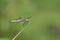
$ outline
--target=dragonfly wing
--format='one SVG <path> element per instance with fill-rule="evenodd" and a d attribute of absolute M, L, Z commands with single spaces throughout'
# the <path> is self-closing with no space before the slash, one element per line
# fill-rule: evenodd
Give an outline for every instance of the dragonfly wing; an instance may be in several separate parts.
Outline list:
<path fill-rule="evenodd" d="M 22 17 L 18 18 L 18 19 L 22 19 L 20 18 Z"/>
<path fill-rule="evenodd" d="M 33 17 L 31 16 L 27 18 L 25 19 L 29 19 Z"/>

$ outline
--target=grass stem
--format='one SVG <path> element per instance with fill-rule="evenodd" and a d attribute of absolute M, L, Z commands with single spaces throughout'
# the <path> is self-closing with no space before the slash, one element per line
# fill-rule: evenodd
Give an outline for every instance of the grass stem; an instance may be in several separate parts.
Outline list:
<path fill-rule="evenodd" d="M 27 26 L 23 27 L 12 39 L 13 40 L 15 40 L 24 30 L 24 28 L 25 30 Z"/>

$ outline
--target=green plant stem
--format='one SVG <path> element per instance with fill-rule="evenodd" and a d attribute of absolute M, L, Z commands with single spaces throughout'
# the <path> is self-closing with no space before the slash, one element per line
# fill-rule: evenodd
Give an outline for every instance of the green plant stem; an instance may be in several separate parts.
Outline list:
<path fill-rule="evenodd" d="M 11 39 L 14 40 L 24 31 L 24 28 L 25 30 L 27 26 L 23 27 L 14 37 L 14 38 Z"/>

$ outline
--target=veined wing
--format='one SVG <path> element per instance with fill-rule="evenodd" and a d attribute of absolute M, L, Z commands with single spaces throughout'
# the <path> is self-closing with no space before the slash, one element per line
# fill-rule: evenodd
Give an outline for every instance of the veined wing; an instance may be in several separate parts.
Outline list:
<path fill-rule="evenodd" d="M 25 19 L 29 19 L 33 16 L 31 16 Z"/>

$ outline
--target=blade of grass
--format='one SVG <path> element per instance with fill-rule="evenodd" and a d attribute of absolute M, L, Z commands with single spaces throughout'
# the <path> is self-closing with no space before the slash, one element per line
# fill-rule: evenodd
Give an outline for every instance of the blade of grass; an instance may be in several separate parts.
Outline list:
<path fill-rule="evenodd" d="M 25 30 L 27 26 L 23 27 L 12 39 L 13 40 L 15 40 L 24 30 L 24 28 Z"/>

